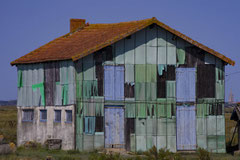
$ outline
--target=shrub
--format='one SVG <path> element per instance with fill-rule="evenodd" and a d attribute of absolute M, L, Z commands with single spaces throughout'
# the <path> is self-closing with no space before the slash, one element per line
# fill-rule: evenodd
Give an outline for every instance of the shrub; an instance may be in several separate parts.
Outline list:
<path fill-rule="evenodd" d="M 210 154 L 208 151 L 202 148 L 198 148 L 197 153 L 200 160 L 210 160 L 211 159 Z"/>

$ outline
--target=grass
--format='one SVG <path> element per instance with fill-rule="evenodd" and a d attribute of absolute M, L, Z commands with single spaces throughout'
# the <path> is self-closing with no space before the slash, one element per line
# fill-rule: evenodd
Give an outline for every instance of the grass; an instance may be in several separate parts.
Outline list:
<path fill-rule="evenodd" d="M 29 160 L 46 159 L 49 157 L 49 159 L 60 160 L 81 160 L 90 159 L 103 160 L 111 159 L 134 160 L 139 160 L 148 159 L 153 156 L 157 154 L 161 157 L 161 156 L 166 154 L 172 156 L 176 155 L 175 154 L 163 151 L 164 150 L 158 151 L 150 152 L 149 158 L 146 153 L 141 153 L 144 155 L 134 155 L 128 156 L 112 155 L 100 154 L 96 152 L 81 152 L 73 150 L 66 151 L 58 150 L 49 150 L 45 148 L 40 147 L 27 149 L 28 148 L 19 147 L 16 152 L 17 153 L 6 155 L 0 155 L 0 160 L 3 159 L 16 160 L 25 159 Z M 17 115 L 17 111 L 16 107 L 12 106 L 0 107 L 0 135 L 4 135 L 6 143 L 12 142 L 16 143 L 16 135 Z M 235 121 L 230 120 L 232 109 L 225 109 L 226 135 L 226 141 L 227 145 L 230 142 L 236 123 Z M 240 157 L 234 156 L 230 154 L 210 154 L 211 159 L 215 160 L 220 159 L 220 160 L 231 159 L 235 160 L 240 159 Z M 181 159 L 200 159 L 197 151 L 196 153 L 180 153 Z M 237 134 L 236 134 L 233 141 L 232 145 L 237 145 Z M 201 154 L 208 154 L 207 152 L 201 151 Z"/>
<path fill-rule="evenodd" d="M 0 106 L 0 135 L 3 135 L 4 137 L 4 142 L 8 143 L 13 142 L 16 144 L 17 130 L 16 132 L 17 122 L 17 110 L 16 106 Z"/>

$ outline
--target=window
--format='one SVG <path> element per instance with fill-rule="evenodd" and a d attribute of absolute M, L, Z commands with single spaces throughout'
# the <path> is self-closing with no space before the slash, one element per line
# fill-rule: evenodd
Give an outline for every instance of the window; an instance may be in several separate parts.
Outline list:
<path fill-rule="evenodd" d="M 84 120 L 84 133 L 87 134 L 94 134 L 95 130 L 95 117 L 85 117 Z"/>
<path fill-rule="evenodd" d="M 95 125 L 96 124 L 95 132 L 103 132 L 103 117 L 101 116 L 97 116 L 96 119 Z"/>
<path fill-rule="evenodd" d="M 202 65 L 198 65 L 197 68 L 197 98 L 215 98 L 215 85 L 216 81 L 215 72 L 215 65 L 211 64 L 206 64 Z"/>
<path fill-rule="evenodd" d="M 72 110 L 66 110 L 66 122 L 67 122 L 71 123 L 72 121 Z"/>
<path fill-rule="evenodd" d="M 57 122 L 61 122 L 61 110 L 55 110 L 55 120 L 53 121 Z"/>
<path fill-rule="evenodd" d="M 46 122 L 47 120 L 47 110 L 40 110 L 40 121 L 42 122 Z"/>
<path fill-rule="evenodd" d="M 34 117 L 34 113 L 33 109 L 27 109 L 23 110 L 22 122 L 23 121 L 28 122 L 32 122 Z"/>

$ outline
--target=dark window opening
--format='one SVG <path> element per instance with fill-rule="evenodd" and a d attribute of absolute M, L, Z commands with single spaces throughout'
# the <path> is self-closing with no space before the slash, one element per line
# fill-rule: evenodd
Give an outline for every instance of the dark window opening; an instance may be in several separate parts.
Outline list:
<path fill-rule="evenodd" d="M 216 103 L 214 104 L 209 104 L 209 115 L 222 115 L 223 114 L 222 111 L 223 110 L 222 107 L 222 103 Z"/>
<path fill-rule="evenodd" d="M 158 67 L 157 78 L 157 98 L 166 98 L 166 81 L 167 77 L 166 66 L 162 68 L 160 72 L 160 68 L 162 67 Z"/>
<path fill-rule="evenodd" d="M 135 83 L 133 82 L 129 83 L 125 83 L 124 86 L 124 94 L 125 98 L 134 98 L 134 95 L 135 91 L 134 93 Z"/>
<path fill-rule="evenodd" d="M 96 120 L 95 124 L 96 122 L 96 127 L 95 132 L 103 132 L 104 131 L 103 124 L 103 117 L 102 116 L 98 116 L 97 115 Z"/>
<path fill-rule="evenodd" d="M 128 130 L 130 134 L 134 134 L 135 132 L 135 119 L 133 118 L 126 118 L 127 122 L 127 130 Z"/>
<path fill-rule="evenodd" d="M 126 39 L 131 39 L 131 35 L 129 36 L 127 36 Z"/>
<path fill-rule="evenodd" d="M 66 110 L 66 122 L 72 122 L 72 110 Z"/>
<path fill-rule="evenodd" d="M 83 124 L 84 122 L 83 129 L 85 134 L 94 134 L 95 130 L 95 118 L 97 117 L 85 117 L 84 120 Z"/>
<path fill-rule="evenodd" d="M 186 47 L 185 49 L 186 53 L 185 60 L 185 64 L 180 65 L 180 67 L 196 67 L 198 65 L 204 64 L 204 52 L 200 49 L 194 46 L 192 47 Z"/>
<path fill-rule="evenodd" d="M 167 65 L 167 74 L 166 79 L 169 80 L 176 80 L 175 66 L 173 65 Z"/>
<path fill-rule="evenodd" d="M 215 65 L 211 64 L 206 64 L 202 65 L 198 65 L 197 70 L 197 98 L 214 98 L 215 96 Z"/>
<path fill-rule="evenodd" d="M 55 117 L 54 122 L 61 122 L 61 110 L 55 110 Z"/>
<path fill-rule="evenodd" d="M 106 61 L 113 61 L 113 55 L 112 46 L 109 46 L 105 48 L 106 56 Z"/>
<path fill-rule="evenodd" d="M 40 121 L 45 122 L 47 121 L 47 110 L 40 110 Z"/>
<path fill-rule="evenodd" d="M 59 82 L 60 80 L 60 74 L 59 63 L 57 62 L 50 62 L 48 63 L 44 63 L 44 84 L 45 100 L 46 106 L 52 106 L 54 105 L 54 101 L 56 86 L 56 82 Z"/>
<path fill-rule="evenodd" d="M 32 122 L 34 117 L 34 113 L 33 109 L 26 109 L 22 110 L 23 114 L 22 117 L 22 121 L 28 122 Z"/>

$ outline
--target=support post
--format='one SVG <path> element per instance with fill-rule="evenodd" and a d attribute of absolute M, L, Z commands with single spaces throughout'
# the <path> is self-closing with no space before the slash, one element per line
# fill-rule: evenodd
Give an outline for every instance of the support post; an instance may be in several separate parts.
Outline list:
<path fill-rule="evenodd" d="M 238 121 L 238 148 L 240 151 L 240 121 Z"/>

